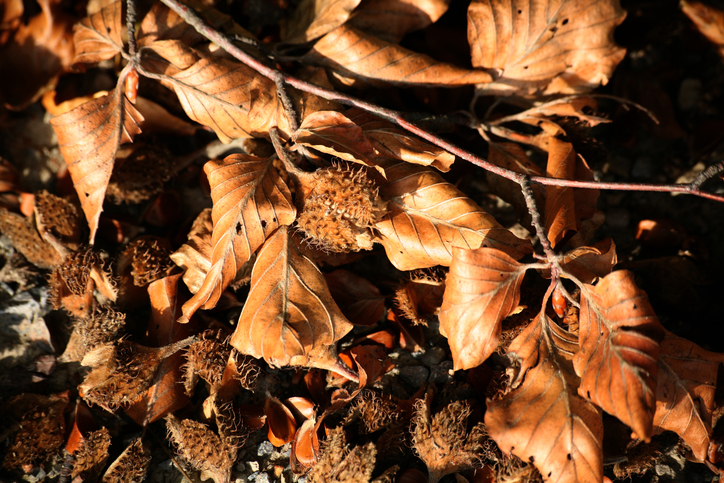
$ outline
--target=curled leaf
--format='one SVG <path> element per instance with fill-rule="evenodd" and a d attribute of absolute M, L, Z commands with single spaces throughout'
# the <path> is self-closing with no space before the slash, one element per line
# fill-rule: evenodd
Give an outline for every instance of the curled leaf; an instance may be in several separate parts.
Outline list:
<path fill-rule="evenodd" d="M 288 28 L 283 31 L 283 39 L 285 43 L 304 43 L 324 35 L 345 23 L 354 9 L 359 5 L 360 0 L 302 0 L 297 7 L 293 15 L 286 24 Z"/>
<path fill-rule="evenodd" d="M 500 340 L 502 320 L 516 308 L 520 299 L 520 287 L 527 267 L 517 262 L 504 252 L 490 248 L 480 248 L 473 250 L 454 248 L 450 270 L 446 283 L 440 315 L 440 333 L 448 339 L 454 363 L 455 370 L 468 369 L 476 367 L 486 360 L 496 349 Z"/>
<path fill-rule="evenodd" d="M 82 20 L 77 26 L 74 33 L 75 53 L 74 63 L 95 63 L 112 58 L 123 50 L 123 44 L 121 27 L 122 13 L 122 2 L 118 0 L 104 7 L 98 12 Z"/>
<path fill-rule="evenodd" d="M 632 428 L 639 438 L 648 440 L 653 434 L 652 422 L 656 404 L 657 363 L 659 356 L 659 342 L 664 336 L 663 330 L 648 300 L 646 293 L 635 285 L 632 272 L 623 270 L 614 272 L 605 277 L 595 286 L 582 291 L 579 321 L 580 350 L 573 361 L 576 372 L 581 378 L 579 393 Z"/>

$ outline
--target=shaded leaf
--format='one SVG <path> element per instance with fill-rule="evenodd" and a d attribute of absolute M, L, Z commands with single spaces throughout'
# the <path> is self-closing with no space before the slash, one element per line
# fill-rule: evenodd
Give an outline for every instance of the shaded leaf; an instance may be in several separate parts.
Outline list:
<path fill-rule="evenodd" d="M 500 249 L 517 259 L 531 251 L 528 242 L 517 238 L 454 186 L 446 181 L 433 170 L 401 162 L 382 164 L 388 180 L 380 186 L 380 194 L 388 201 L 388 213 L 376 226 L 380 233 L 382 243 L 391 262 L 400 270 L 410 270 L 441 265 L 449 266 L 452 260 L 452 247 L 474 249 L 483 246 Z"/>
<path fill-rule="evenodd" d="M 439 316 L 440 324 L 440 333 L 448 339 L 454 363 L 455 370 L 468 369 L 476 367 L 486 360 L 496 349 L 500 340 L 502 320 L 513 312 L 520 299 L 520 286 L 526 271 L 526 265 L 517 262 L 504 252 L 489 248 L 479 248 L 474 250 L 454 249 Z"/>
<path fill-rule="evenodd" d="M 676 432 L 689 446 L 698 460 L 703 462 L 706 458 L 712 434 L 712 414 L 716 408 L 715 395 L 717 378 L 720 366 L 724 361 L 724 355 L 706 351 L 692 342 L 678 337 L 666 330 L 665 336 L 660 345 L 660 355 L 658 363 L 656 406 L 653 422 L 656 435 L 666 430 Z"/>
<path fill-rule="evenodd" d="M 372 145 L 378 156 L 402 160 L 410 163 L 434 167 L 440 171 L 448 172 L 456 157 L 440 148 L 414 136 L 408 132 L 398 128 L 389 122 L 357 108 L 352 108 L 345 112 L 346 116 L 354 123 L 360 127 L 365 137 Z"/>
<path fill-rule="evenodd" d="M 504 453 L 512 453 L 525 461 L 531 461 L 547 481 L 561 483 L 600 483 L 603 478 L 603 464 L 602 449 L 603 427 L 600 409 L 575 393 L 579 381 L 570 364 L 570 357 L 576 350 L 575 337 L 556 325 L 541 313 L 512 343 L 509 350 L 520 362 L 504 395 L 488 400 L 485 421 L 490 436 Z"/>
<path fill-rule="evenodd" d="M 287 27 L 282 34 L 282 40 L 286 43 L 304 43 L 321 37 L 345 23 L 352 12 L 360 2 L 360 0 L 302 0 L 297 7 L 290 20 L 283 25 Z"/>
<path fill-rule="evenodd" d="M 361 128 L 341 113 L 334 111 L 320 111 L 311 114 L 305 118 L 297 131 L 293 134 L 293 138 L 296 143 L 316 149 L 348 161 L 372 165 L 376 154 L 374 148 L 364 136 Z"/>
<path fill-rule="evenodd" d="M 639 438 L 647 440 L 653 435 L 652 424 L 656 401 L 657 362 L 660 350 L 659 342 L 664 336 L 663 330 L 648 300 L 646 293 L 635 285 L 632 272 L 621 270 L 612 273 L 601 279 L 595 287 L 588 286 L 582 291 L 579 324 L 580 349 L 573 361 L 576 372 L 581 378 L 579 393 L 632 428 Z"/>
<path fill-rule="evenodd" d="M 206 208 L 200 212 L 194 221 L 191 229 L 189 232 L 187 242 L 176 251 L 170 255 L 171 260 L 180 267 L 184 269 L 183 280 L 190 291 L 195 294 L 201 287 L 211 266 L 211 260 L 213 252 L 213 248 L 211 241 L 213 228 L 212 213 L 211 208 Z"/>
<path fill-rule="evenodd" d="M 122 21 L 122 1 L 115 1 L 94 14 L 85 18 L 76 26 L 73 38 L 75 45 L 75 54 L 74 63 L 97 63 L 103 60 L 110 59 L 123 51 L 123 45 L 121 25 Z"/>
<path fill-rule="evenodd" d="M 309 259 L 303 256 L 289 234 L 287 227 L 281 226 L 263 245 L 259 253 L 252 273 L 251 288 L 230 344 L 242 353 L 264 359 L 273 366 L 298 365 L 323 368 L 346 375 L 351 374 L 337 358 L 334 344 L 352 328 L 333 300 L 320 271 Z"/>
<path fill-rule="evenodd" d="M 374 36 L 392 43 L 399 43 L 407 33 L 424 28 L 435 22 L 448 10 L 449 0 L 364 0 L 355 11 L 352 17 L 347 24 Z"/>
<path fill-rule="evenodd" d="M 243 154 L 233 154 L 221 161 L 210 160 L 204 167 L 211 187 L 211 194 L 214 204 L 212 211 L 214 227 L 211 243 L 213 250 L 211 257 L 211 265 L 199 290 L 183 307 L 185 321 L 199 308 L 210 309 L 215 305 L 224 289 L 231 283 L 245 264 L 273 231 L 282 225 L 288 225 L 294 221 L 296 214 L 289 189 L 273 165 L 273 159 L 265 159 Z"/>
<path fill-rule="evenodd" d="M 576 231 L 576 220 L 573 188 L 556 186 L 546 186 L 545 220 L 546 224 L 545 229 L 549 240 L 553 248 L 571 231 Z M 576 164 L 576 154 L 571 143 L 562 141 L 557 138 L 550 138 L 548 163 L 546 169 L 546 177 L 561 179 L 574 179 Z"/>
<path fill-rule="evenodd" d="M 364 79 L 372 84 L 419 85 L 450 87 L 463 85 L 490 82 L 491 77 L 486 71 L 465 69 L 435 60 L 428 56 L 410 51 L 396 44 L 392 44 L 364 33 L 354 28 L 343 25 L 328 34 L 317 42 L 311 52 L 305 56 L 306 60 L 324 65 L 345 76 Z"/>
<path fill-rule="evenodd" d="M 495 82 L 481 87 L 489 93 L 516 94 L 585 92 L 607 82 L 613 71 L 625 54 L 625 50 L 613 42 L 613 29 L 625 19 L 625 12 L 616 0 L 504 0 L 496 2 L 489 0 L 473 0 L 468 9 L 468 40 L 471 47 L 472 64 L 476 67 L 501 69 L 500 75 Z"/>
<path fill-rule="evenodd" d="M 608 238 L 590 246 L 579 247 L 566 253 L 562 258 L 560 264 L 564 271 L 569 273 L 574 276 L 580 281 L 587 284 L 593 283 L 598 278 L 604 277 L 610 273 L 618 261 L 616 251 L 616 247 L 612 239 Z"/>
<path fill-rule="evenodd" d="M 117 86 L 111 93 L 85 103 L 64 114 L 49 119 L 56 134 L 61 152 L 65 160 L 90 228 L 90 243 L 94 240 L 106 190 L 112 173 L 115 156 L 120 144 L 131 142 L 134 136 L 140 133 L 139 123 L 144 119 L 141 115 L 120 90 Z M 120 76 L 119 85 L 124 77 Z"/>
<path fill-rule="evenodd" d="M 683 12 L 695 25 L 699 32 L 715 45 L 718 50 L 721 57 L 724 58 L 724 11 L 713 6 L 697 1 L 691 1 L 683 0 L 680 5 Z"/>
<path fill-rule="evenodd" d="M 291 411 L 275 397 L 268 397 L 265 402 L 264 409 L 268 426 L 267 436 L 269 440 L 274 446 L 279 447 L 293 440 L 297 430 L 297 425 L 294 417 Z"/>
<path fill-rule="evenodd" d="M 288 132 L 286 117 L 277 96 L 274 82 L 262 76 L 246 65 L 223 58 L 216 58 L 189 47 L 177 40 L 155 41 L 149 48 L 173 65 L 157 60 L 148 59 L 142 65 L 158 76 L 164 83 L 175 91 L 187 115 L 192 119 L 213 129 L 221 141 L 227 143 L 236 138 L 263 136 L 272 127 L 278 124 L 282 132 Z"/>
<path fill-rule="evenodd" d="M 323 273 L 331 294 L 347 319 L 352 323 L 356 325 L 371 326 L 377 323 L 384 314 L 385 306 L 385 298 L 376 286 L 366 279 L 346 270 L 339 269 L 329 273 Z"/>

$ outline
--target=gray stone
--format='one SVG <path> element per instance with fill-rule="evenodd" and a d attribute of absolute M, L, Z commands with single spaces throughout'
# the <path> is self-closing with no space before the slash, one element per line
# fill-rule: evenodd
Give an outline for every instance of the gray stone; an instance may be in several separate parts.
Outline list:
<path fill-rule="evenodd" d="M 274 448 L 272 444 L 268 441 L 264 441 L 259 445 L 257 453 L 259 457 L 263 457 L 271 455 L 274 452 Z"/>

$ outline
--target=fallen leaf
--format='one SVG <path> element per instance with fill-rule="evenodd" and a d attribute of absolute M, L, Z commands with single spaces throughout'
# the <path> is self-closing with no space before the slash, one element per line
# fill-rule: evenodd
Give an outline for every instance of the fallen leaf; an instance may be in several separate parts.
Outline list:
<path fill-rule="evenodd" d="M 485 423 L 490 436 L 498 445 L 503 453 L 511 453 L 535 465 L 546 481 L 561 483 L 600 483 L 603 478 L 603 457 L 602 452 L 603 426 L 601 412 L 597 407 L 576 393 L 579 381 L 571 366 L 570 359 L 576 348 L 575 336 L 566 332 L 549 319 L 545 314 L 540 314 L 511 344 L 509 350 L 521 364 L 516 368 L 508 388 L 502 396 L 487 400 Z"/>
<path fill-rule="evenodd" d="M 660 354 L 658 362 L 656 405 L 653 421 L 655 435 L 667 430 L 676 432 L 691 448 L 696 459 L 702 462 L 707 459 L 707 453 L 712 437 L 712 414 L 716 408 L 715 395 L 717 379 L 720 366 L 724 361 L 724 355 L 708 351 L 685 339 L 678 337 L 669 331 L 665 331 L 665 337 L 660 343 Z"/>
<path fill-rule="evenodd" d="M 200 212 L 194 221 L 188 234 L 187 241 L 176 251 L 170 255 L 171 260 L 184 270 L 183 280 L 191 293 L 196 294 L 201 287 L 211 266 L 211 261 L 213 250 L 211 240 L 213 228 L 212 209 L 206 208 Z"/>
<path fill-rule="evenodd" d="M 518 259 L 531 250 L 529 243 L 517 237 L 497 223 L 495 219 L 433 170 L 403 162 L 392 162 L 383 165 L 388 180 L 380 185 L 380 194 L 388 201 L 388 213 L 376 226 L 380 233 L 382 243 L 392 264 L 399 270 L 410 270 L 441 265 L 449 266 L 452 261 L 452 248 L 457 247 L 469 249 L 484 247 L 497 248 Z"/>
<path fill-rule="evenodd" d="M 564 254 L 560 262 L 561 267 L 565 273 L 569 273 L 578 279 L 581 283 L 591 284 L 598 278 L 602 278 L 612 272 L 613 268 L 618 262 L 615 243 L 610 237 L 591 246 L 587 246 L 579 247 Z"/>
<path fill-rule="evenodd" d="M 325 273 L 324 276 L 332 296 L 346 318 L 355 325 L 371 326 L 377 323 L 384 314 L 385 306 L 385 298 L 376 286 L 366 279 L 346 270 L 339 269 L 329 273 Z"/>
<path fill-rule="evenodd" d="M 320 452 L 320 446 L 317 434 L 317 427 L 315 418 L 313 417 L 303 422 L 297 431 L 294 439 L 292 443 L 290 462 L 292 469 L 295 473 L 302 473 L 314 465 L 319 460 Z"/>
<path fill-rule="evenodd" d="M 283 24 L 282 37 L 283 42 L 292 44 L 303 43 L 319 38 L 345 23 L 352 12 L 360 2 L 360 0 L 302 0 L 299 4 L 289 20 Z"/>
<path fill-rule="evenodd" d="M 140 133 L 139 123 L 143 121 L 143 117 L 121 92 L 120 85 L 124 75 L 120 75 L 119 84 L 111 93 L 85 103 L 64 114 L 50 119 L 50 123 L 56 134 L 61 152 L 65 160 L 90 228 L 90 244 L 94 241 L 106 191 L 112 172 L 116 153 L 120 144 L 131 142 L 134 136 Z"/>
<path fill-rule="evenodd" d="M 549 241 L 554 249 L 570 231 L 575 231 L 577 226 L 575 214 L 574 193 L 573 189 L 569 187 L 551 186 L 546 186 L 545 220 L 546 224 L 545 228 Z M 574 179 L 577 158 L 572 144 L 552 137 L 549 143 L 548 161 L 546 169 L 546 177 L 560 179 Z"/>
<path fill-rule="evenodd" d="M 724 58 L 724 11 L 698 1 L 691 1 L 683 0 L 680 4 L 683 12 L 695 25 L 699 32 L 717 47 L 720 57 Z"/>
<path fill-rule="evenodd" d="M 447 11 L 450 1 L 446 0 L 363 0 L 354 12 L 347 24 L 376 37 L 392 43 L 399 43 L 407 33 L 425 28 L 435 22 Z"/>
<path fill-rule="evenodd" d="M 468 9 L 468 39 L 471 49 L 473 67 L 500 69 L 500 75 L 491 84 L 479 86 L 485 94 L 544 94 L 585 92 L 608 82 L 615 68 L 625 55 L 625 50 L 613 42 L 613 30 L 625 19 L 625 12 L 616 0 L 504 0 L 497 2 L 486 0 L 473 0 Z"/>
<path fill-rule="evenodd" d="M 455 156 L 438 147 L 420 139 L 380 118 L 357 108 L 352 108 L 344 113 L 351 121 L 361 128 L 364 136 L 371 144 L 378 156 L 383 157 L 402 160 L 410 163 L 434 167 L 440 171 L 447 172 L 455 160 Z"/>
<path fill-rule="evenodd" d="M 653 433 L 652 423 L 656 402 L 657 361 L 660 353 L 659 342 L 664 336 L 664 332 L 648 300 L 647 294 L 636 286 L 632 272 L 621 270 L 613 272 L 601 279 L 595 287 L 587 285 L 581 294 L 581 308 L 579 318 L 580 349 L 573 361 L 576 372 L 581 378 L 579 393 L 632 428 L 639 439 L 649 440 Z"/>
<path fill-rule="evenodd" d="M 73 39 L 75 46 L 75 57 L 73 63 L 95 64 L 103 60 L 110 59 L 123 51 L 123 44 L 121 27 L 123 18 L 121 1 L 115 1 L 94 14 L 83 19 L 75 28 Z"/>
<path fill-rule="evenodd" d="M 174 91 L 186 113 L 191 119 L 213 129 L 222 142 L 227 143 L 233 139 L 251 137 L 260 137 L 267 133 L 271 127 L 277 126 L 284 133 L 289 131 L 286 115 L 276 93 L 276 86 L 273 81 L 261 75 L 246 65 L 223 58 L 214 57 L 194 49 L 177 40 L 164 40 L 154 42 L 146 48 L 153 51 L 164 59 L 146 59 L 141 65 Z"/>
<path fill-rule="evenodd" d="M 264 409 L 268 426 L 267 436 L 269 440 L 274 446 L 279 447 L 293 440 L 297 430 L 297 425 L 294 417 L 291 411 L 275 397 L 267 397 L 265 402 Z"/>
<path fill-rule="evenodd" d="M 320 111 L 311 114 L 305 118 L 299 128 L 293 135 L 294 142 L 340 158 L 344 160 L 372 166 L 377 153 L 363 134 L 362 129 L 341 113 L 334 111 Z"/>
<path fill-rule="evenodd" d="M 281 226 L 290 224 L 294 221 L 296 214 L 289 189 L 274 166 L 273 159 L 264 159 L 249 155 L 234 154 L 221 161 L 210 160 L 204 167 L 211 187 L 211 196 L 214 203 L 212 214 L 214 226 L 211 243 L 213 247 L 211 262 L 203 284 L 192 298 L 183 307 L 183 320 L 187 320 L 199 308 L 208 309 L 213 308 L 224 290 L 236 277 L 239 272 L 272 232 Z"/>
<path fill-rule="evenodd" d="M 252 273 L 251 288 L 230 344 L 244 354 L 264 359 L 272 366 L 298 365 L 326 369 L 348 376 L 351 372 L 344 368 L 336 355 L 334 344 L 352 328 L 333 300 L 320 271 L 310 260 L 302 255 L 292 239 L 286 226 L 282 226 L 266 241 L 260 250 Z"/>
<path fill-rule="evenodd" d="M 354 28 L 343 25 L 324 36 L 304 58 L 307 61 L 326 66 L 345 76 L 363 79 L 374 85 L 415 85 L 449 87 L 490 82 L 492 77 L 485 71 L 465 69 L 435 60 L 426 55 L 413 52 L 402 47 L 376 38 Z"/>
<path fill-rule="evenodd" d="M 498 347 L 502 328 L 502 320 L 513 312 L 520 300 L 520 287 L 526 271 L 526 265 L 517 262 L 504 252 L 490 248 L 480 248 L 473 250 L 454 248 L 439 317 L 441 334 L 447 338 L 453 358 L 455 370 L 471 369 L 483 363 Z"/>

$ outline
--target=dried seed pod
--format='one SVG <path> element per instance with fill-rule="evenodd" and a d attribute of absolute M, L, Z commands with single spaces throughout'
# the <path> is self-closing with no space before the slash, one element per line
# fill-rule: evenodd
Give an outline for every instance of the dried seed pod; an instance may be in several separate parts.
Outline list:
<path fill-rule="evenodd" d="M 141 438 L 136 438 L 110 466 L 102 477 L 102 483 L 140 483 L 145 479 L 146 473 L 151 460 L 150 452 L 142 443 Z"/>
<path fill-rule="evenodd" d="M 33 466 L 58 453 L 64 442 L 65 426 L 63 412 L 68 403 L 68 397 L 67 392 L 56 395 L 46 396 L 31 394 L 22 394 L 11 399 L 3 406 L 2 413 L 7 422 L 17 421 L 16 426 L 8 429 L 10 443 L 7 448 L 3 465 L 7 470 L 27 465 Z"/>
<path fill-rule="evenodd" d="M 126 314 L 115 310 L 109 307 L 98 307 L 86 317 L 76 319 L 66 350 L 60 358 L 62 362 L 80 361 L 87 352 L 102 344 L 110 342 L 117 339 L 124 329 L 126 321 Z"/>
<path fill-rule="evenodd" d="M 94 480 L 100 472 L 108 457 L 108 451 L 111 441 L 110 435 L 107 429 L 104 427 L 89 434 L 81 443 L 80 447 L 74 456 L 75 460 L 71 475 L 72 479 L 82 474 L 83 481 Z"/>
<path fill-rule="evenodd" d="M 356 420 L 359 420 L 359 429 L 362 434 L 370 434 L 389 426 L 397 420 L 400 414 L 396 404 L 388 398 L 383 398 L 379 396 L 373 391 L 365 389 L 353 402 L 343 422 L 345 426 Z"/>
<path fill-rule="evenodd" d="M 170 177 L 172 173 L 171 166 L 171 156 L 159 148 L 153 146 L 134 143 L 135 144 L 119 149 L 114 170 L 107 188 L 106 197 L 112 200 L 115 204 L 127 203 L 138 204 L 161 192 L 163 185 Z"/>
<path fill-rule="evenodd" d="M 373 236 L 370 228 L 385 215 L 385 203 L 379 196 L 377 187 L 362 169 L 354 170 L 344 163 L 332 167 L 319 170 L 308 177 L 302 177 L 302 204 L 296 223 L 305 234 L 309 243 L 329 252 L 346 252 L 372 249 L 373 244 Z"/>
<path fill-rule="evenodd" d="M 195 469 L 202 472 L 201 479 L 211 478 L 217 483 L 229 483 L 232 466 L 236 457 L 236 449 L 225 446 L 217 434 L 203 424 L 192 420 L 179 420 L 170 413 L 166 418 L 169 439 L 177 448 L 178 455 Z"/>
<path fill-rule="evenodd" d="M 242 447 L 250 431 L 245 425 L 241 413 L 234 408 L 231 402 L 220 402 L 216 401 L 214 409 L 215 415 L 220 438 L 226 447 L 237 450 Z"/>
<path fill-rule="evenodd" d="M 174 266 L 173 262 L 169 259 L 171 252 L 169 244 L 167 240 L 148 236 L 137 238 L 128 245 L 121 256 L 121 258 L 130 261 L 131 269 L 131 274 L 135 285 L 139 287 L 143 287 L 154 281 L 169 275 Z M 119 271 L 126 271 L 119 261 Z"/>
<path fill-rule="evenodd" d="M 165 358 L 184 348 L 194 340 L 190 338 L 158 349 L 143 346 L 124 340 L 101 345 L 86 354 L 80 364 L 93 368 L 79 387 L 79 393 L 87 402 L 98 405 L 111 412 L 115 411 L 119 407 L 129 405 L 142 396 L 151 385 L 156 374 L 158 367 Z"/>
<path fill-rule="evenodd" d="M 364 483 L 370 481 L 375 466 L 377 450 L 374 443 L 370 442 L 362 446 L 356 446 L 350 451 L 346 444 L 344 430 L 341 426 L 331 430 L 328 438 L 322 446 L 322 453 L 319 461 L 310 471 L 307 476 L 307 480 L 311 483 Z"/>
<path fill-rule="evenodd" d="M 0 231 L 3 235 L 7 236 L 14 247 L 19 252 L 31 263 L 39 268 L 50 269 L 61 263 L 62 257 L 55 249 L 52 245 L 45 241 L 40 235 L 30 219 L 18 214 L 9 212 L 6 208 L 0 208 Z"/>
<path fill-rule="evenodd" d="M 74 204 L 67 200 L 43 190 L 35 194 L 35 204 L 34 209 L 37 225 L 39 230 L 46 240 L 51 243 L 61 243 L 63 246 L 77 251 L 81 236 L 81 217 L 77 208 Z"/>
<path fill-rule="evenodd" d="M 428 398 L 423 398 L 418 401 L 413 422 L 412 440 L 416 451 L 418 455 L 428 467 L 429 481 L 435 483 L 445 475 L 472 468 L 491 444 L 482 423 L 478 423 L 468 435 L 466 430 L 467 420 L 472 411 L 470 404 L 466 401 L 456 401 L 445 406 L 443 410 L 431 417 Z"/>
<path fill-rule="evenodd" d="M 199 377 L 213 387 L 221 382 L 222 377 L 231 350 L 230 346 L 221 342 L 214 338 L 205 338 L 195 342 L 188 347 L 185 353 L 185 357 L 187 361 L 184 367 L 185 376 L 184 381 L 185 389 L 187 394 L 191 395 Z"/>

